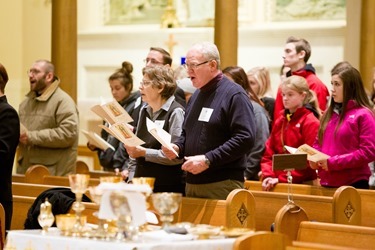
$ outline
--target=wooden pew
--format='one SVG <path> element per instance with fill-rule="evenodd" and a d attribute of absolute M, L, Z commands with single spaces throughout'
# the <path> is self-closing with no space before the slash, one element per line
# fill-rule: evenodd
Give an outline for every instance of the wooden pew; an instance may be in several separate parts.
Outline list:
<path fill-rule="evenodd" d="M 26 219 L 29 208 L 31 207 L 35 199 L 35 197 L 23 196 L 13 195 L 13 213 L 12 217 L 11 230 L 24 229 L 24 223 Z"/>
<path fill-rule="evenodd" d="M 299 230 L 297 240 L 294 244 L 298 246 L 298 242 L 304 242 L 333 245 L 361 249 L 374 249 L 375 243 L 375 228 L 373 227 L 356 226 L 350 225 L 344 225 L 329 223 L 313 222 L 305 221 L 301 222 Z"/>
<path fill-rule="evenodd" d="M 287 250 L 360 250 L 360 248 L 346 247 L 329 244 L 313 243 L 309 242 L 293 241 L 291 246 L 287 246 L 286 249 Z"/>
<path fill-rule="evenodd" d="M 289 239 L 285 234 L 279 233 L 275 233 L 267 231 L 260 231 L 251 233 L 241 236 L 236 239 L 234 243 L 233 250 L 261 250 L 265 249 L 280 250 L 285 250 L 286 246 L 291 245 L 291 241 Z"/>
<path fill-rule="evenodd" d="M 61 179 L 57 178 L 51 176 L 48 170 L 48 168 L 42 165 L 36 165 L 29 167 L 25 174 L 26 175 L 16 174 L 12 174 L 12 182 L 17 182 L 43 184 L 47 184 L 63 186 L 69 186 L 69 182 L 67 182 Z M 81 161 L 77 161 L 77 166 L 80 170 L 79 172 L 82 174 L 86 174 L 90 175 L 90 179 L 98 179 L 105 176 L 115 176 L 115 172 L 101 171 L 89 171 L 87 166 L 85 166 L 85 163 Z M 94 185 L 97 181 L 92 181 Z M 68 177 L 64 176 L 63 179 Z M 45 177 L 49 175 L 51 177 Z"/>
<path fill-rule="evenodd" d="M 218 226 L 224 225 L 223 221 L 225 217 L 226 205 L 227 204 L 225 200 L 211 200 L 195 198 L 188 198 L 184 197 L 183 200 L 182 205 L 179 210 L 175 215 L 177 216 L 175 221 L 182 222 L 190 222 L 198 224 L 208 224 Z M 255 218 L 255 230 L 265 230 L 269 231 L 277 213 L 287 202 L 287 194 L 279 193 L 253 191 L 250 193 L 254 196 L 255 202 L 255 210 L 250 215 Z M 309 219 L 312 220 L 324 222 L 332 222 L 333 197 L 299 195 L 295 195 L 294 199 L 297 204 L 305 209 Z"/>
<path fill-rule="evenodd" d="M 241 189 L 232 191 L 226 200 L 215 200 L 183 197 L 179 210 L 175 215 L 175 222 L 189 222 L 197 224 L 208 224 L 216 226 L 238 227 L 254 229 L 255 222 L 254 211 L 255 210 L 254 199 L 252 195 L 249 191 Z M 35 197 L 13 195 L 14 205 L 13 203 L 14 208 L 12 224 L 12 229 L 22 229 L 27 215 L 28 210 L 34 202 Z M 85 208 L 82 214 L 87 215 L 87 222 L 92 223 L 97 223 L 97 219 L 93 214 L 98 210 L 99 206 L 94 203 L 88 203 L 84 202 Z M 150 210 L 156 211 L 152 206 Z M 75 213 L 72 209 L 69 213 Z M 241 216 L 237 215 L 241 211 Z"/>
<path fill-rule="evenodd" d="M 43 177 L 46 175 L 50 175 L 48 168 L 42 165 L 34 165 L 30 167 L 29 167 L 26 172 L 25 175 L 19 174 L 13 174 L 12 177 L 12 181 L 16 182 L 33 183 L 42 184 L 43 182 Z"/>
<path fill-rule="evenodd" d="M 52 185 L 35 184 L 25 183 L 21 183 L 13 182 L 12 185 L 12 191 L 13 195 L 22 196 L 34 197 L 34 198 L 38 197 L 41 193 L 49 189 L 58 187 L 60 186 Z M 86 195 L 91 199 L 91 196 L 88 190 L 85 194 Z"/>
<path fill-rule="evenodd" d="M 58 186 L 52 185 L 35 184 L 25 183 L 13 182 L 12 185 L 12 189 L 13 195 L 23 196 L 36 197 L 40 195 L 43 192 L 49 189 L 57 187 Z"/>
<path fill-rule="evenodd" d="M 25 183 L 25 175 L 21 174 L 12 174 L 12 182 Z"/>
<path fill-rule="evenodd" d="M 375 204 L 375 190 L 371 190 L 357 189 L 358 192 L 361 198 L 361 208 L 362 212 L 361 217 L 362 217 L 360 225 L 365 226 L 375 226 L 375 220 L 373 219 L 375 216 L 375 212 L 372 204 Z M 317 196 L 316 195 L 332 197 L 337 189 L 335 188 L 327 188 L 319 186 L 308 185 L 304 184 L 291 184 L 292 188 L 293 197 L 296 194 L 311 195 Z M 245 188 L 251 191 L 258 191 L 262 192 L 261 181 L 245 181 Z M 288 193 L 288 183 L 278 183 L 270 192 L 283 193 Z"/>
<path fill-rule="evenodd" d="M 255 229 L 255 216 L 256 204 L 253 195 L 248 190 L 238 189 L 231 192 L 228 196 L 226 200 L 220 200 L 196 198 L 183 197 L 179 209 L 175 215 L 175 222 L 188 222 L 196 224 L 207 224 L 215 226 L 222 226 Z M 152 212 L 156 209 L 151 208 Z"/>
<path fill-rule="evenodd" d="M 44 175 L 42 184 L 46 185 L 63 186 L 70 187 L 69 178 L 65 176 L 45 176 Z M 90 178 L 88 187 L 89 186 L 96 186 L 100 184 L 100 180 L 98 179 Z"/>
<path fill-rule="evenodd" d="M 310 185 L 304 184 L 291 184 L 291 192 L 294 194 L 314 195 L 327 196 L 333 196 L 336 190 L 336 188 L 327 188 L 319 186 Z M 260 181 L 245 181 L 245 189 L 247 189 L 251 191 L 262 191 L 262 182 Z M 288 193 L 289 187 L 290 186 L 286 183 L 278 183 L 271 191 L 273 192 Z"/>

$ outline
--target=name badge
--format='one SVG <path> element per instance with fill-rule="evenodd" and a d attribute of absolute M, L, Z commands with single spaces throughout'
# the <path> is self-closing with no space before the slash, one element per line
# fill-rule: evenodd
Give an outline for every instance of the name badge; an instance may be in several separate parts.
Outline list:
<path fill-rule="evenodd" d="M 213 109 L 209 108 L 202 108 L 201 112 L 199 116 L 198 121 L 201 121 L 208 122 L 213 112 Z"/>

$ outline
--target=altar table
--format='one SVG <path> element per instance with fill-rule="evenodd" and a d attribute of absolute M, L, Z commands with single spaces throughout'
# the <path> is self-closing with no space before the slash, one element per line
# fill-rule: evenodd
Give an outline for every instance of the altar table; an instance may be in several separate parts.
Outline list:
<path fill-rule="evenodd" d="M 223 238 L 203 240 L 196 240 L 180 238 L 173 238 L 179 240 L 171 240 L 171 236 L 169 239 L 163 237 L 156 240 L 140 240 L 140 242 L 125 242 L 107 241 L 83 238 L 61 236 L 60 231 L 56 228 L 50 228 L 47 234 L 43 235 L 41 234 L 41 230 L 13 230 L 8 232 L 5 250 L 86 250 L 104 249 L 109 250 L 188 250 L 230 250 L 233 248 L 234 238 Z"/>

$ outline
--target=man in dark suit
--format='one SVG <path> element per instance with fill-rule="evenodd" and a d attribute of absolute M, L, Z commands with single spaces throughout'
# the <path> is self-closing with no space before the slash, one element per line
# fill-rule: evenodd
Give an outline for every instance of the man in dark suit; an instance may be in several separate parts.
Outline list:
<path fill-rule="evenodd" d="M 12 175 L 13 163 L 20 136 L 20 124 L 18 115 L 16 111 L 12 106 L 8 104 L 6 96 L 4 94 L 5 87 L 8 81 L 8 75 L 4 66 L 0 62 L 0 202 L 4 207 L 6 218 L 5 223 L 6 227 L 5 230 L 10 230 L 12 215 L 13 206 L 12 197 Z"/>

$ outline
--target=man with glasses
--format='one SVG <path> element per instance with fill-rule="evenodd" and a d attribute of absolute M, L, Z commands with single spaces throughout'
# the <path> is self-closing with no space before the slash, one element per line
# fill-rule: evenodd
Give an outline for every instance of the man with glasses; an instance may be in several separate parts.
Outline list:
<path fill-rule="evenodd" d="M 75 103 L 71 97 L 59 87 L 60 79 L 54 74 L 54 66 L 50 61 L 44 60 L 36 60 L 28 72 L 30 87 L 30 92 L 26 95 L 26 99 L 20 104 L 19 109 L 20 122 L 25 127 L 24 131 L 21 131 L 19 149 L 19 156 L 17 169 L 17 173 L 24 174 L 30 166 L 38 164 L 44 165 L 48 168 L 51 175 L 64 176 L 75 172 L 75 168 L 77 157 L 77 152 L 79 129 L 78 111 Z"/>
<path fill-rule="evenodd" d="M 161 48 L 157 47 L 151 47 L 149 52 L 145 60 L 146 67 L 152 67 L 156 65 L 167 65 L 172 66 L 172 59 L 169 53 L 165 50 Z M 177 88 L 174 95 L 176 99 L 176 101 L 185 107 L 186 105 L 185 94 L 183 90 L 179 87 L 177 85 Z"/>
<path fill-rule="evenodd" d="M 186 196 L 216 199 L 226 199 L 228 194 L 236 188 L 243 188 L 244 180 L 244 172 L 246 165 L 246 154 L 253 146 L 255 135 L 255 125 L 253 108 L 249 98 L 243 89 L 223 75 L 220 69 L 220 58 L 217 46 L 211 43 L 205 42 L 193 46 L 187 54 L 185 67 L 193 84 L 197 89 L 190 99 L 186 112 L 181 136 L 172 146 L 185 161 L 181 168 L 187 172 L 186 181 Z M 170 149 L 162 148 L 168 158 L 172 159 L 176 157 Z"/>

